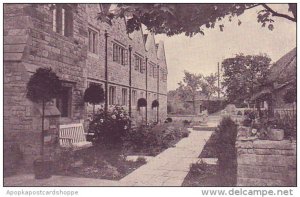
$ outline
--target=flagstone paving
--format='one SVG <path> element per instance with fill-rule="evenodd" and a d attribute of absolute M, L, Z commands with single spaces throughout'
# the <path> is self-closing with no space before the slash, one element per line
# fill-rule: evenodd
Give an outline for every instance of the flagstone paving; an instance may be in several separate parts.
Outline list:
<path fill-rule="evenodd" d="M 21 175 L 5 178 L 4 183 L 5 186 L 181 186 L 182 183 L 189 171 L 190 165 L 199 161 L 198 157 L 202 150 L 206 142 L 212 134 L 212 131 L 195 131 L 190 129 L 191 133 L 188 137 L 183 139 L 177 143 L 175 147 L 167 149 L 155 157 L 149 160 L 150 161 L 119 181 L 115 181 L 99 179 L 85 178 L 62 176 L 52 176 L 51 178 L 42 180 L 36 180 L 32 174 Z"/>
<path fill-rule="evenodd" d="M 191 164 L 200 161 L 198 157 L 202 150 L 206 142 L 212 134 L 212 131 L 195 131 L 191 129 L 191 132 L 188 138 L 185 138 L 178 142 L 175 147 L 166 150 L 151 160 L 146 165 L 142 166 L 133 172 L 122 179 L 120 181 L 121 184 L 129 186 L 181 186 L 182 183 L 189 171 Z"/>

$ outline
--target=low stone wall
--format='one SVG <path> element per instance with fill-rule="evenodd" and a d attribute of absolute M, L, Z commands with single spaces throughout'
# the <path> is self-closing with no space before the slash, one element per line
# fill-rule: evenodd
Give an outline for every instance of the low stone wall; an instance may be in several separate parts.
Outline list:
<path fill-rule="evenodd" d="M 244 138 L 242 139 L 238 139 L 236 143 L 237 155 L 237 186 L 296 186 L 296 142 L 291 142 L 290 140 L 276 141 L 265 140 L 255 139 L 248 139 Z"/>

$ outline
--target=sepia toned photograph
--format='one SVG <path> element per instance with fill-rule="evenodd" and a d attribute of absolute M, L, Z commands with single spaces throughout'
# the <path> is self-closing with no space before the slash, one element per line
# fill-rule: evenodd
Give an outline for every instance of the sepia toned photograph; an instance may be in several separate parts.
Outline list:
<path fill-rule="evenodd" d="M 3 187 L 109 187 L 250 187 L 297 187 L 297 178 L 297 11 L 297 3 L 168 3 L 86 3 L 65 3 L 3 3 Z"/>

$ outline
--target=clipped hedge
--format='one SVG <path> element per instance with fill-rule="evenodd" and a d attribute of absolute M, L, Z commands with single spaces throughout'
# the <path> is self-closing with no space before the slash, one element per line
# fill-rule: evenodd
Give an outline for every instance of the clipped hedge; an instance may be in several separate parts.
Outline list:
<path fill-rule="evenodd" d="M 237 166 L 236 162 L 237 156 L 235 146 L 236 139 L 237 133 L 237 126 L 235 122 L 229 117 L 224 117 L 221 121 L 216 131 L 216 133 L 218 137 L 217 142 L 217 147 L 216 145 L 219 164 L 219 169 L 220 177 L 224 177 L 221 184 L 223 185 L 234 186 L 236 183 Z M 234 176 L 225 176 L 228 174 L 232 174 Z"/>

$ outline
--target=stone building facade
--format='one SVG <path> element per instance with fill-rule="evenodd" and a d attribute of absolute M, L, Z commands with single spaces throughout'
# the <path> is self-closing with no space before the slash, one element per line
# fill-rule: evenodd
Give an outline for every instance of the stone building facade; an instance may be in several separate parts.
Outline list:
<path fill-rule="evenodd" d="M 142 30 L 126 34 L 126 19 L 114 19 L 111 24 L 97 20 L 97 13 L 109 9 L 108 4 L 4 4 L 4 140 L 6 152 L 10 155 L 12 147 L 19 146 L 23 158 L 28 161 L 32 161 L 32 156 L 38 153 L 39 140 L 41 128 L 40 115 L 40 106 L 29 101 L 26 97 L 26 85 L 31 75 L 40 67 L 51 67 L 63 82 L 64 92 L 61 98 L 54 99 L 52 106 L 48 107 L 48 117 L 55 117 L 60 114 L 59 124 L 63 124 L 85 122 L 92 107 L 83 102 L 83 95 L 86 88 L 92 83 L 101 84 L 106 91 L 108 105 L 117 104 L 123 105 L 130 112 L 135 122 L 148 121 L 163 121 L 167 115 L 167 68 L 163 42 L 156 43 L 152 33 L 144 34 Z M 148 107 L 138 112 L 136 106 L 139 98 L 147 99 Z M 159 109 L 152 109 L 151 104 L 155 100 L 159 101 Z M 56 118 L 49 118 L 48 127 L 55 130 L 55 124 L 51 125 L 51 120 Z"/>

